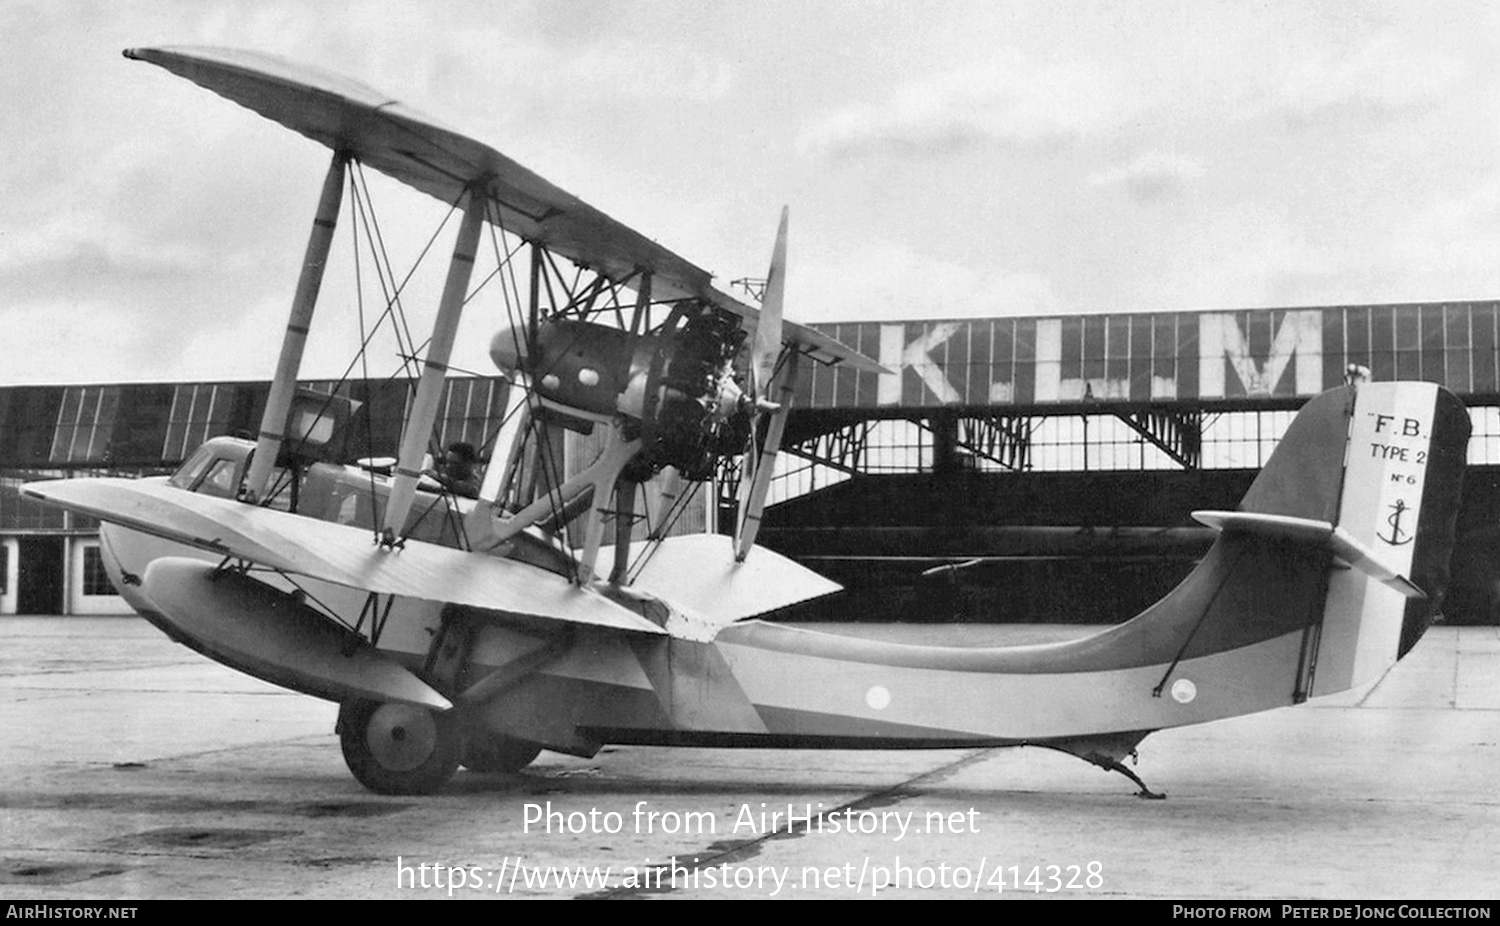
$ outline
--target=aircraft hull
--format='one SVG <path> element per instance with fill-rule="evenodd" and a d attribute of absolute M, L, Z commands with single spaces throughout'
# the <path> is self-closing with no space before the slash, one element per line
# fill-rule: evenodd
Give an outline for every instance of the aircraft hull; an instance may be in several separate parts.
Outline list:
<path fill-rule="evenodd" d="M 1297 703 L 1296 668 L 1306 629 L 1292 626 L 1245 646 L 1240 638 L 1219 641 L 1227 650 L 1199 653 L 1172 666 L 1172 652 L 1144 641 L 1109 642 L 1121 627 L 1082 640 L 1018 647 L 915 646 L 755 621 L 726 627 L 713 642 L 637 637 L 604 631 L 573 632 L 551 661 L 491 694 L 483 682 L 558 635 L 542 630 L 522 634 L 499 620 L 467 611 L 477 628 L 458 685 L 447 692 L 465 715 L 490 731 L 584 756 L 609 743 L 862 748 L 925 748 L 1048 741 L 1161 729 Z M 288 609 L 276 595 L 250 594 L 260 578 L 219 585 L 204 580 L 210 557 L 185 546 L 107 524 L 103 530 L 106 565 L 131 604 L 175 638 L 219 661 L 268 681 L 332 701 L 360 697 L 420 703 L 430 689 L 408 671 L 421 668 L 443 622 L 438 610 L 424 601 L 397 599 L 376 660 L 340 657 L 341 628 L 310 610 Z M 1303 582 L 1273 586 L 1278 597 L 1245 602 L 1246 611 L 1268 605 L 1288 614 L 1308 613 L 1304 597 L 1319 590 L 1311 567 Z M 361 596 L 333 584 L 304 581 L 313 598 L 357 615 Z M 121 582 L 126 573 L 144 577 L 144 582 Z"/>
<path fill-rule="evenodd" d="M 923 748 L 1032 743 L 1132 733 L 1203 722 L 1294 704 L 1303 699 L 1296 682 L 1306 631 L 1293 629 L 1254 644 L 1182 660 L 1174 666 L 1170 659 L 1137 665 L 1033 671 L 1003 664 L 1019 656 L 1041 659 L 1080 647 L 1075 644 L 989 650 L 911 646 L 753 622 L 726 630 L 713 644 L 674 640 L 632 643 L 591 634 L 577 642 L 562 658 L 477 708 L 487 726 L 504 735 L 532 740 L 560 751 L 588 755 L 607 743 L 762 747 Z"/>

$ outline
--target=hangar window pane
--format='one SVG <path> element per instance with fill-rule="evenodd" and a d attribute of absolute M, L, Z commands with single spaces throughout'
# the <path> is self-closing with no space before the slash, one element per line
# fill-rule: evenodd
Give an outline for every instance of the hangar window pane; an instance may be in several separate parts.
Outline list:
<path fill-rule="evenodd" d="M 64 428 L 60 427 L 56 443 L 65 445 L 66 449 L 62 455 L 53 458 L 61 463 L 86 458 L 87 448 L 89 441 L 89 424 L 96 418 L 98 410 L 98 395 L 85 394 L 78 406 L 77 418 L 72 427 L 71 441 L 68 440 Z"/>
<path fill-rule="evenodd" d="M 86 387 L 66 387 L 59 411 L 50 456 L 52 462 L 61 463 L 100 462 L 104 460 L 112 433 L 119 402 L 119 387 L 90 386 Z"/>
<path fill-rule="evenodd" d="M 1258 468 L 1264 465 L 1295 415 L 1292 411 L 1251 411 L 1247 412 L 1228 412 L 1215 416 L 1205 425 L 1203 433 L 1203 468 Z"/>
<path fill-rule="evenodd" d="M 846 471 L 801 457 L 784 453 L 777 457 L 777 470 L 768 492 L 768 505 L 773 505 L 838 484 L 851 478 L 851 474 Z"/>
<path fill-rule="evenodd" d="M 498 420 L 504 411 L 499 402 L 503 392 L 500 382 L 492 378 L 454 378 L 447 382 L 444 402 L 440 410 L 439 425 L 440 445 L 445 447 L 455 442 L 464 441 L 482 449 L 488 438 L 488 431 L 492 424 L 498 427 Z"/>
<path fill-rule="evenodd" d="M 866 453 L 866 470 L 870 472 L 917 472 L 930 469 L 932 456 L 932 435 L 926 428 L 915 422 L 903 419 L 875 421 L 869 432 Z"/>
<path fill-rule="evenodd" d="M 444 395 L 438 412 L 438 445 L 444 448 L 454 442 L 462 440 L 463 424 L 472 383 L 466 380 L 448 380 L 445 384 Z"/>
<path fill-rule="evenodd" d="M 1472 431 L 1468 449 L 1468 463 L 1472 465 L 1491 465 L 1500 464 L 1500 407 L 1492 406 L 1473 406 L 1468 409 L 1472 425 Z"/>
<path fill-rule="evenodd" d="M 227 432 L 232 404 L 232 384 L 183 384 L 175 387 L 163 450 L 163 460 L 169 462 L 182 460 L 207 439 Z"/>
<path fill-rule="evenodd" d="M 1061 470 L 1082 470 L 1085 464 L 1083 419 L 1069 416 L 1043 418 L 1033 432 L 1033 468 L 1040 470 L 1054 471 Z"/>
<path fill-rule="evenodd" d="M 96 543 L 83 547 L 84 572 L 81 592 L 86 596 L 113 596 L 117 594 L 105 570 L 101 549 Z"/>
<path fill-rule="evenodd" d="M 1129 424 L 1113 414 L 1083 416 L 1051 416 L 1038 419 L 1032 433 L 1029 469 L 1041 471 L 1074 471 L 1182 469 L 1180 464 Z"/>
<path fill-rule="evenodd" d="M 49 454 L 49 460 L 60 460 L 65 458 L 71 446 L 72 436 L 77 426 L 82 390 L 76 387 L 65 389 L 62 403 L 59 408 L 57 423 L 54 432 L 53 444 Z"/>
<path fill-rule="evenodd" d="M 89 433 L 85 459 L 92 461 L 105 461 L 119 406 L 119 388 L 110 387 L 99 390 L 99 399 L 96 416 Z"/>
<path fill-rule="evenodd" d="M 61 478 L 68 474 L 64 471 L 48 470 L 44 471 L 12 471 L 8 474 L 0 477 L 0 530 L 62 530 L 68 526 L 64 511 L 21 495 L 20 488 L 27 482 L 52 478 Z"/>

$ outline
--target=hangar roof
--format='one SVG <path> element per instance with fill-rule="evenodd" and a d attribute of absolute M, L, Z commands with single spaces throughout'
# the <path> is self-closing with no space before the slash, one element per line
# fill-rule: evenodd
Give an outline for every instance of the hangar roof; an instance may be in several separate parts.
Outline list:
<path fill-rule="evenodd" d="M 1093 400 L 1137 403 L 1307 397 L 1341 384 L 1351 364 L 1367 368 L 1373 380 L 1415 379 L 1437 381 L 1465 398 L 1500 394 L 1500 301 L 1488 301 L 1178 312 L 850 323 L 816 327 L 898 372 L 894 376 L 821 366 L 802 378 L 797 407 L 829 409 L 906 409 L 948 406 L 1043 406 Z"/>
<path fill-rule="evenodd" d="M 1256 400 L 1295 400 L 1340 384 L 1350 364 L 1366 367 L 1375 381 L 1405 378 L 1439 381 L 1473 404 L 1500 404 L 1500 300 L 1439 303 L 831 324 L 816 327 L 897 371 L 887 375 L 816 365 L 801 380 L 796 408 L 879 416 L 946 407 L 1001 407 L 1043 413 L 1083 402 L 1149 404 L 1185 402 L 1210 406 Z M 171 383 L 0 387 L 0 469 L 174 466 L 208 436 L 257 429 L 267 383 Z M 405 380 L 308 383 L 314 390 L 333 391 L 370 404 L 370 433 L 342 450 L 348 457 L 387 454 L 396 446 L 410 388 Z M 441 440 L 483 443 L 487 425 L 501 410 L 504 384 L 497 378 L 454 378 L 447 385 L 440 418 Z"/>
<path fill-rule="evenodd" d="M 0 469 L 113 468 L 150 469 L 176 466 L 209 436 L 240 433 L 250 437 L 258 430 L 270 383 L 119 384 L 14 387 L 0 388 Z M 392 454 L 399 441 L 401 424 L 414 386 L 404 379 L 305 383 L 307 391 L 336 394 L 369 405 L 369 428 L 351 428 L 331 454 L 343 459 Z M 454 378 L 447 382 L 438 418 L 439 437 L 444 445 L 459 440 L 482 444 L 491 425 L 503 411 L 504 382 L 498 378 Z"/>

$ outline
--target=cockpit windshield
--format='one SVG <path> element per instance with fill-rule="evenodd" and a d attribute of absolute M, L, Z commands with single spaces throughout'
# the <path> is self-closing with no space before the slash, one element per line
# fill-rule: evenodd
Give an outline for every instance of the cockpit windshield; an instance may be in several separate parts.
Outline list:
<path fill-rule="evenodd" d="M 190 490 L 202 477 L 204 473 L 215 458 L 215 454 L 209 446 L 205 445 L 199 447 L 188 459 L 184 461 L 168 480 L 169 484 L 179 488 Z"/>

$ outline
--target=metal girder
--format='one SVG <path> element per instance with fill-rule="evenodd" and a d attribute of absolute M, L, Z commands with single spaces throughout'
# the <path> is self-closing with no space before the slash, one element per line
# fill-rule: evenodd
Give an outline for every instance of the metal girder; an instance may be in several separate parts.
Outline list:
<path fill-rule="evenodd" d="M 1002 415 L 951 415 L 921 419 L 916 423 L 933 435 L 935 457 L 952 456 L 955 451 L 962 451 L 1007 469 L 1020 471 L 1030 467 L 1034 423 L 1033 417 Z M 878 427 L 883 420 L 871 418 L 850 421 L 785 445 L 782 452 L 852 475 L 862 474 Z M 943 465 L 936 458 L 933 465 Z"/>
<path fill-rule="evenodd" d="M 870 432 L 874 424 L 871 420 L 852 423 L 794 444 L 783 446 L 783 452 L 853 475 L 860 474 Z"/>
<path fill-rule="evenodd" d="M 1139 410 L 1128 412 L 1117 412 L 1116 416 L 1149 442 L 1185 469 L 1197 469 L 1201 465 L 1204 416 L 1200 411 L 1180 411 L 1174 412 Z"/>
<path fill-rule="evenodd" d="M 957 420 L 958 431 L 956 445 L 975 455 L 1008 469 L 1017 471 L 1029 468 L 1032 443 L 1033 423 L 1032 418 L 1006 415 L 964 416 Z"/>

